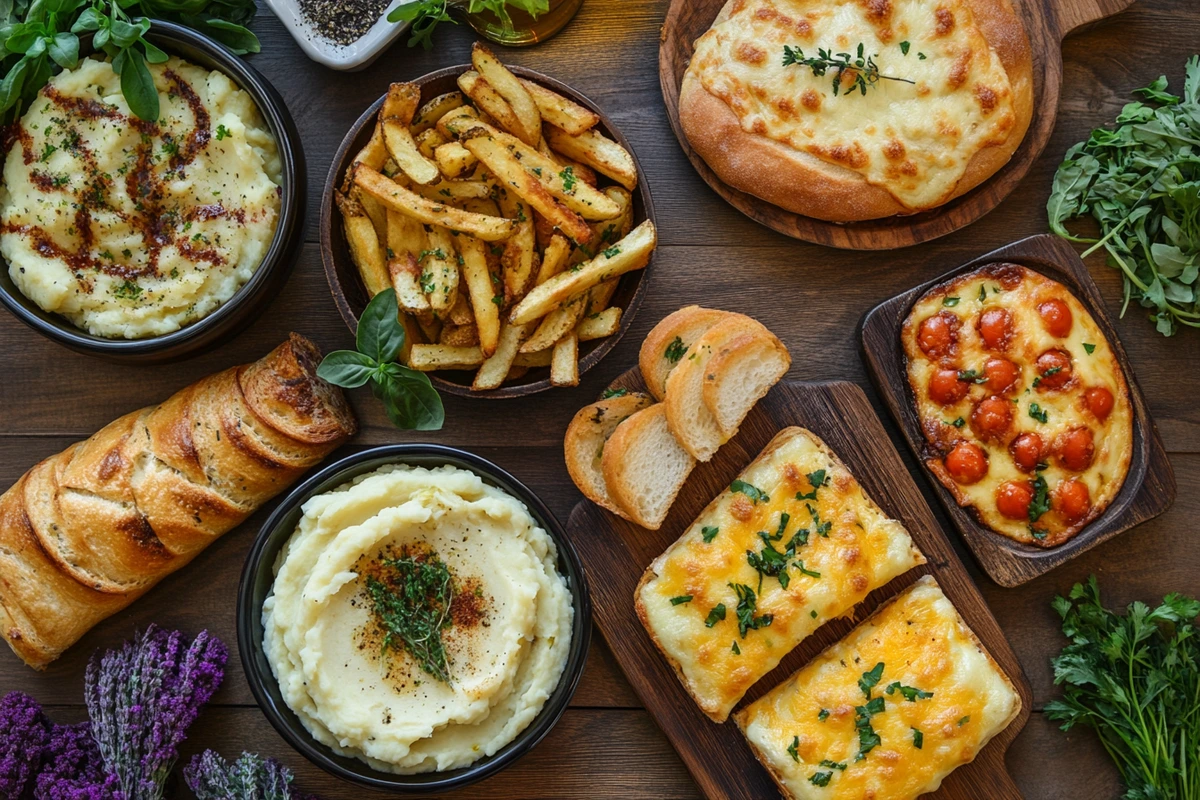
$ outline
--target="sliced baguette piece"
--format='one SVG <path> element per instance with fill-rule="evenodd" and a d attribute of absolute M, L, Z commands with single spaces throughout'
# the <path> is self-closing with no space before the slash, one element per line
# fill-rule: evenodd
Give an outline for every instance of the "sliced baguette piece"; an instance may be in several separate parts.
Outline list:
<path fill-rule="evenodd" d="M 718 322 L 732 314 L 728 312 L 693 305 L 679 309 L 663 319 L 653 328 L 644 341 L 639 354 L 639 366 L 645 383 L 654 397 L 660 401 L 664 398 L 667 378 L 692 343 Z"/>
<path fill-rule="evenodd" d="M 713 356 L 732 347 L 744 346 L 747 337 L 770 335 L 766 328 L 756 321 L 743 315 L 729 315 L 695 340 L 684 356 L 668 376 L 664 404 L 669 428 L 685 450 L 698 460 L 704 462 L 710 460 L 720 446 L 730 438 L 720 428 L 715 417 L 703 400 L 703 384 L 709 372 L 709 363 Z"/>
<path fill-rule="evenodd" d="M 575 415 L 566 432 L 564 442 L 564 452 L 567 469 L 575 484 L 586 497 L 598 505 L 628 519 L 632 518 L 610 497 L 602 470 L 601 460 L 607 441 L 619 424 L 635 413 L 653 404 L 653 398 L 644 393 L 634 392 L 606 398 L 584 407 Z"/>
<path fill-rule="evenodd" d="M 781 341 L 764 327 L 761 331 L 746 333 L 727 342 L 720 350 L 713 353 L 704 372 L 701 391 L 703 402 L 716 421 L 718 427 L 726 440 L 735 436 L 741 423 L 760 399 L 787 373 L 791 363 L 790 353 Z"/>
<path fill-rule="evenodd" d="M 657 530 L 665 519 L 677 495 L 696 463 L 695 459 L 682 448 L 667 426 L 665 406 L 659 403 L 637 412 L 618 425 L 608 440 L 601 459 L 601 467 L 609 495 L 631 520 L 650 530 Z"/>

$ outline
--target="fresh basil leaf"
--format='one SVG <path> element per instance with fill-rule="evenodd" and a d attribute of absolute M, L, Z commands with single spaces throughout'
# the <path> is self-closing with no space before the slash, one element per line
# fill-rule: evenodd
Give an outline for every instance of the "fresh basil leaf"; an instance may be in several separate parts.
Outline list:
<path fill-rule="evenodd" d="M 207 17 L 203 18 L 184 15 L 182 20 L 190 26 L 210 35 L 239 55 L 253 54 L 261 52 L 261 45 L 257 36 L 242 24 L 236 22 L 214 17 Z"/>
<path fill-rule="evenodd" d="M 154 82 L 142 53 L 134 48 L 127 48 L 121 52 L 126 54 L 120 72 L 122 92 L 131 110 L 139 119 L 152 122 L 158 120 L 160 111 L 160 101 Z"/>
<path fill-rule="evenodd" d="M 317 369 L 317 376 L 327 382 L 345 388 L 357 388 L 366 384 L 376 372 L 378 367 L 377 363 L 368 356 L 355 351 L 345 350 L 337 350 L 326 355 Z"/>
<path fill-rule="evenodd" d="M 100 27 L 100 16 L 95 9 L 90 7 L 85 9 L 71 27 L 71 32 L 77 34 L 88 32 L 97 31 Z"/>
<path fill-rule="evenodd" d="M 110 30 L 106 27 L 102 27 L 96 31 L 93 40 L 93 47 L 98 51 L 104 50 L 110 45 Z M 114 57 L 113 65 L 114 71 L 117 71 L 116 61 Z"/>
<path fill-rule="evenodd" d="M 395 363 L 389 363 L 384 366 L 387 377 L 383 382 L 385 411 L 393 424 L 400 428 L 422 431 L 435 431 L 443 428 L 445 416 L 442 400 L 426 374 Z"/>
<path fill-rule="evenodd" d="M 123 48 L 128 48 L 136 42 L 142 34 L 141 27 L 119 19 L 112 19 L 110 29 L 112 42 L 117 46 Z"/>
<path fill-rule="evenodd" d="M 27 58 L 22 58 L 12 68 L 0 83 L 0 111 L 6 111 L 15 106 L 24 86 L 30 63 Z"/>
<path fill-rule="evenodd" d="M 164 63 L 169 60 L 169 55 L 152 43 L 143 38 L 139 40 L 145 50 L 147 62 L 151 64 L 159 64 Z"/>
<path fill-rule="evenodd" d="M 394 289 L 389 288 L 373 297 L 360 317 L 356 334 L 356 344 L 358 351 L 369 356 L 381 364 L 387 364 L 396 360 L 405 343 L 405 334 L 404 329 L 398 318 L 398 307 Z"/>
<path fill-rule="evenodd" d="M 77 36 L 69 32 L 57 33 L 48 49 L 49 57 L 63 69 L 73 69 L 78 65 L 79 55 L 79 42 Z"/>

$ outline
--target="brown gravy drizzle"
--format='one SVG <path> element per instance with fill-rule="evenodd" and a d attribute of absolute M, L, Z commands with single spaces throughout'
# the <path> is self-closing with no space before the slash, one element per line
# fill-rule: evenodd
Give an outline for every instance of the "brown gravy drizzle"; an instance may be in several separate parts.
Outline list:
<path fill-rule="evenodd" d="M 39 226 L 3 224 L 0 231 L 29 237 L 35 251 L 45 258 L 65 261 L 83 290 L 89 293 L 93 287 L 85 272 L 90 270 L 132 281 L 143 275 L 157 276 L 160 250 L 175 243 L 181 256 L 195 263 L 208 263 L 218 267 L 226 260 L 214 247 L 197 247 L 189 237 L 175 235 L 179 212 L 162 208 L 164 182 L 154 171 L 153 153 L 155 136 L 175 145 L 165 175 L 182 175 L 211 139 L 211 117 L 193 88 L 173 70 L 163 71 L 169 83 L 168 96 L 182 98 L 193 115 L 194 126 L 180 144 L 153 122 L 147 122 L 94 99 L 65 96 L 49 85 L 41 92 L 69 117 L 64 124 L 66 151 L 83 162 L 83 173 L 89 178 L 82 189 L 73 191 L 78 247 L 72 251 L 57 244 L 49 232 Z M 95 155 L 84 143 L 77 130 L 70 123 L 71 119 L 87 120 L 106 119 L 128 125 L 142 135 L 134 154 L 134 161 L 124 175 L 125 189 L 138 210 L 131 215 L 112 208 L 107 200 L 114 180 L 98 168 Z M 145 267 L 118 264 L 114 259 L 92 257 L 91 251 L 95 243 L 92 221 L 93 210 L 109 210 L 140 232 L 147 257 Z M 243 209 L 229 210 L 219 203 L 188 208 L 183 215 L 184 223 L 228 217 L 243 226 L 247 217 Z M 19 142 L 25 165 L 32 165 L 38 158 L 30 134 L 18 122 L 3 134 L 4 153 Z M 30 171 L 30 181 L 44 193 L 72 191 L 51 174 L 35 169 Z"/>

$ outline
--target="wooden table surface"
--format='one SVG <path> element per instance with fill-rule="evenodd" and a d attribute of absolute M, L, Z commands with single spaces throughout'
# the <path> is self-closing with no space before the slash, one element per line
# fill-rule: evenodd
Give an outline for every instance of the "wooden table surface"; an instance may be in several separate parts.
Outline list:
<path fill-rule="evenodd" d="M 983 576 L 965 552 L 866 379 L 857 350 L 856 324 L 873 305 L 978 254 L 1046 229 L 1044 207 L 1054 169 L 1067 147 L 1116 115 L 1133 90 L 1165 72 L 1178 87 L 1186 59 L 1200 42 L 1200 19 L 1191 0 L 1137 0 L 1130 10 L 1067 40 L 1059 125 L 1045 154 L 1021 186 L 995 211 L 971 227 L 933 243 L 894 252 L 841 252 L 789 240 L 755 225 L 722 202 L 693 174 L 664 118 L 655 62 L 666 0 L 589 0 L 562 35 L 536 48 L 501 53 L 504 59 L 551 74 L 579 88 L 601 105 L 632 140 L 655 196 L 661 240 L 648 296 L 624 341 L 575 388 L 502 403 L 446 397 L 446 429 L 433 435 L 397 432 L 367 391 L 351 393 L 363 430 L 345 452 L 371 445 L 424 440 L 468 448 L 500 464 L 539 493 L 563 522 L 580 497 L 562 463 L 561 436 L 575 409 L 591 401 L 612 378 L 635 364 L 638 345 L 655 322 L 683 304 L 698 303 L 752 314 L 781 336 L 794 354 L 790 379 L 843 379 L 862 384 L 1011 642 L 1034 688 L 1036 712 L 1009 752 L 1009 769 L 1028 798 L 1105 800 L 1120 795 L 1115 771 L 1090 733 L 1063 734 L 1039 712 L 1055 694 L 1048 659 L 1064 644 L 1049 601 L 1094 572 L 1110 604 L 1156 600 L 1169 591 L 1200 592 L 1200 336 L 1195 330 L 1164 340 L 1135 308 L 1117 326 L 1171 457 L 1179 485 L 1178 502 L 1169 512 L 1018 589 L 1002 589 Z M 234 341 L 191 361 L 155 367 L 116 366 L 62 350 L 6 315 L 0 315 L 0 489 L 13 483 L 28 467 L 129 411 L 160 400 L 203 375 L 262 356 L 294 329 L 312 338 L 325 350 L 353 345 L 330 297 L 317 250 L 317 204 L 332 154 L 352 121 L 395 80 L 410 79 L 437 68 L 467 61 L 472 35 L 467 28 L 439 30 L 435 51 L 409 50 L 400 43 L 362 74 L 338 74 L 309 62 L 273 16 L 263 13 L 255 25 L 264 47 L 252 63 L 281 90 L 300 128 L 310 171 L 307 243 L 286 288 L 256 323 Z M 125 612 L 101 624 L 43 674 L 26 669 L 7 649 L 0 653 L 0 694 L 16 688 L 33 694 L 60 722 L 82 718 L 83 667 L 94 648 L 113 646 L 151 622 L 192 632 L 208 627 L 231 645 L 231 661 L 223 687 L 193 729 L 184 756 L 210 746 L 231 757 L 244 749 L 279 757 L 298 773 L 297 786 L 330 799 L 379 797 L 322 774 L 280 740 L 254 704 L 235 652 L 235 590 L 245 554 L 266 513 L 265 508 Z M 564 718 L 544 742 L 507 772 L 453 796 L 501 798 L 693 798 L 698 793 L 688 774 L 640 704 L 597 633 L 579 691 Z M 1090 266 L 1114 318 L 1120 310 L 1121 281 L 1096 257 Z"/>

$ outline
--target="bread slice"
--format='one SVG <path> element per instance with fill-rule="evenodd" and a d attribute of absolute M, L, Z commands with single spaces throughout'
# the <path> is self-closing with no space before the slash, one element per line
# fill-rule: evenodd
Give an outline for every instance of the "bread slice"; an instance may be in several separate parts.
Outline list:
<path fill-rule="evenodd" d="M 584 407 L 575 415 L 566 432 L 564 443 L 564 452 L 567 469 L 573 481 L 583 494 L 595 503 L 627 519 L 632 519 L 610 496 L 602 470 L 601 462 L 607 441 L 619 424 L 635 413 L 653 404 L 653 399 L 645 393 L 632 392 L 606 398 Z"/>
<path fill-rule="evenodd" d="M 723 432 L 703 399 L 703 384 L 709 372 L 710 362 L 714 355 L 721 354 L 730 348 L 744 347 L 752 336 L 772 336 L 762 324 L 741 314 L 730 315 L 716 324 L 694 342 L 686 355 L 668 376 L 664 403 L 669 427 L 684 449 L 699 461 L 709 461 L 720 446 L 730 437 Z"/>
<path fill-rule="evenodd" d="M 741 423 L 760 399 L 788 372 L 791 360 L 788 350 L 774 334 L 764 328 L 760 331 L 743 334 L 728 342 L 710 357 L 702 382 L 702 400 L 713 416 L 722 435 L 728 440 L 736 434 Z"/>
<path fill-rule="evenodd" d="M 674 500 L 696 463 L 695 459 L 684 450 L 668 428 L 664 404 L 659 403 L 637 412 L 618 425 L 605 446 L 601 461 L 602 471 L 609 495 L 631 520 L 650 530 L 657 530 L 665 519 Z"/>
<path fill-rule="evenodd" d="M 718 322 L 732 314 L 728 312 L 691 305 L 677 310 L 660 321 L 651 331 L 643 343 L 639 356 L 639 365 L 644 381 L 652 395 L 659 401 L 663 400 L 668 376 L 685 354 L 690 345 Z"/>

